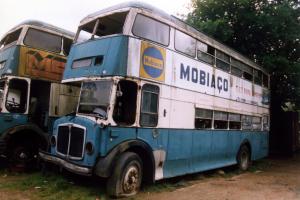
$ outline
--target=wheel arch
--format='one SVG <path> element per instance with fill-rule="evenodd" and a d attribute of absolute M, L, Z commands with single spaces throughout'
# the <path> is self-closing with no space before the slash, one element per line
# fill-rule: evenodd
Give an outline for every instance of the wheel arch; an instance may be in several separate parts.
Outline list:
<path fill-rule="evenodd" d="M 238 159 L 238 154 L 242 146 L 247 146 L 248 150 L 249 148 L 250 157 L 252 160 L 252 149 L 250 141 L 247 139 L 243 140 L 243 141 L 240 145 L 238 151 L 236 155 L 236 159 Z"/>
<path fill-rule="evenodd" d="M 118 158 L 118 156 L 125 152 L 132 152 L 137 154 L 141 159 L 143 163 L 143 180 L 150 183 L 154 182 L 155 178 L 155 162 L 152 150 L 152 148 L 147 144 L 143 141 L 139 140 L 132 140 L 121 143 L 117 146 L 108 153 L 107 156 L 98 159 L 94 171 L 95 174 L 101 177 L 105 177 L 105 178 L 109 177 L 112 173 L 112 169 Z"/>
<path fill-rule="evenodd" d="M 37 126 L 33 124 L 28 124 L 26 125 L 22 125 L 14 127 L 8 130 L 2 135 L 2 139 L 5 141 L 6 145 L 6 153 L 8 152 L 10 147 L 16 143 L 21 143 L 29 140 L 30 141 L 34 140 L 33 143 L 38 144 L 38 148 L 47 149 L 48 143 L 48 135 L 44 132 Z"/>

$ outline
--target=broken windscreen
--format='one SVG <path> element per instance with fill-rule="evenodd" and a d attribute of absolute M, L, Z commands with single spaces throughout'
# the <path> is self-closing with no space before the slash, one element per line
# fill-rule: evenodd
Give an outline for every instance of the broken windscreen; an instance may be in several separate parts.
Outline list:
<path fill-rule="evenodd" d="M 17 30 L 6 35 L 0 42 L 0 49 L 5 48 L 3 47 L 9 46 L 15 44 L 18 40 L 21 33 L 22 28 L 18 29 Z"/>
<path fill-rule="evenodd" d="M 83 82 L 82 85 L 80 99 L 78 111 L 78 113 L 81 113 L 98 116 L 102 118 L 106 118 L 107 116 L 107 110 L 110 103 L 111 91 L 113 83 L 111 80 L 106 80 L 104 81 L 99 81 Z"/>
<path fill-rule="evenodd" d="M 1 80 L 0 83 L 0 110 L 2 110 L 2 106 L 4 95 L 5 80 Z"/>
<path fill-rule="evenodd" d="M 90 39 L 97 38 L 105 36 L 117 34 L 121 34 L 123 31 L 123 27 L 125 23 L 126 17 L 128 13 L 129 12 L 119 12 L 104 16 L 92 21 L 87 23 L 78 28 L 79 33 L 74 41 L 78 42 L 82 42 Z"/>

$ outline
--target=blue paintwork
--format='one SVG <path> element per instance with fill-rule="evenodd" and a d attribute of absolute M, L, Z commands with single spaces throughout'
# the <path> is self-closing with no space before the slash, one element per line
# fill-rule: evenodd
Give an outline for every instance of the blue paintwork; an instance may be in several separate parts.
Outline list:
<path fill-rule="evenodd" d="M 111 76 L 125 76 L 127 72 L 127 66 L 128 44 L 128 36 L 120 36 L 111 37 L 91 40 L 83 43 L 77 44 L 72 46 L 68 59 L 64 73 L 63 80 L 67 79 L 76 78 L 88 77 Z M 74 60 L 83 59 L 92 57 L 93 59 L 91 66 L 78 68 L 74 69 L 72 66 Z M 103 56 L 103 61 L 101 65 L 94 65 L 95 57 L 97 56 Z"/>
<path fill-rule="evenodd" d="M 3 74 L 18 75 L 19 56 L 20 50 L 20 46 L 13 45 L 13 46 L 6 48 L 0 51 L 0 62 L 6 61 L 4 68 L 0 69 L 0 76 L 5 75 Z"/>
<path fill-rule="evenodd" d="M 0 113 L 0 125 L 1 123 L 0 130 L 0 138 L 1 136 L 1 135 L 11 128 L 21 125 L 23 125 L 28 123 L 28 116 L 23 114 L 11 113 Z"/>
<path fill-rule="evenodd" d="M 267 156 L 268 152 L 268 132 L 257 131 L 211 130 L 163 129 L 155 129 L 158 133 L 157 137 L 153 137 L 153 128 L 119 127 L 108 127 L 102 128 L 93 121 L 80 116 L 68 116 L 59 119 L 55 122 L 54 134 L 58 124 L 67 123 L 73 123 L 78 124 L 87 128 L 87 141 L 93 142 L 96 152 L 92 155 L 85 154 L 83 160 L 79 161 L 69 161 L 80 165 L 93 167 L 96 163 L 97 157 L 104 157 L 114 148 L 123 142 L 130 140 L 139 140 L 144 142 L 149 145 L 152 150 L 164 150 L 166 153 L 166 160 L 163 167 L 164 178 L 172 177 L 185 174 L 208 170 L 231 165 L 236 164 L 236 156 L 241 144 L 246 140 L 250 143 L 252 150 L 252 160 L 254 160 Z M 55 148 L 52 147 L 51 154 L 58 156 L 55 151 Z"/>

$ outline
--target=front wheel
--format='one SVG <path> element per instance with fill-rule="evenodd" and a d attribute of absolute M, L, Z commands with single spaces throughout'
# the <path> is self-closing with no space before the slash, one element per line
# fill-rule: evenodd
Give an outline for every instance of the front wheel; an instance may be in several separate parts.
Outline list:
<path fill-rule="evenodd" d="M 11 149 L 11 153 L 9 157 L 10 167 L 11 169 L 19 171 L 24 171 L 33 167 L 35 158 L 35 151 L 30 147 L 26 145 L 16 145 Z"/>
<path fill-rule="evenodd" d="M 238 166 L 241 171 L 245 171 L 249 169 L 251 162 L 251 157 L 250 150 L 246 145 L 242 145 L 238 153 L 237 158 Z"/>
<path fill-rule="evenodd" d="M 126 197 L 135 195 L 139 190 L 141 185 L 142 179 L 142 162 L 140 158 L 136 153 L 130 152 L 126 152 L 122 154 L 121 154 L 118 159 L 116 163 L 112 174 L 110 178 L 108 179 L 107 184 L 107 192 L 110 196 L 117 197 Z"/>

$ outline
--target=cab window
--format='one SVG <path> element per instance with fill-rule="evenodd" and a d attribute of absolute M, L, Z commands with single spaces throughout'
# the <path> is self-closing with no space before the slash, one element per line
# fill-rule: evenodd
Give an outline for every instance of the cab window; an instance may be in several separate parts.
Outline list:
<path fill-rule="evenodd" d="M 9 86 L 6 101 L 5 106 L 8 111 L 12 113 L 23 113 L 26 111 L 27 103 L 28 84 L 27 81 L 18 79 L 11 79 L 9 82 Z"/>
<path fill-rule="evenodd" d="M 131 125 L 135 122 L 136 112 L 137 89 L 138 88 L 136 83 L 131 81 L 123 80 L 122 80 L 117 84 L 116 100 L 113 113 L 113 118 L 116 123 L 120 125 Z"/>

